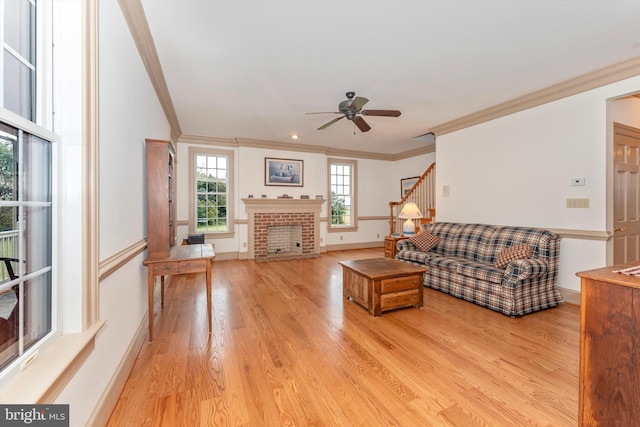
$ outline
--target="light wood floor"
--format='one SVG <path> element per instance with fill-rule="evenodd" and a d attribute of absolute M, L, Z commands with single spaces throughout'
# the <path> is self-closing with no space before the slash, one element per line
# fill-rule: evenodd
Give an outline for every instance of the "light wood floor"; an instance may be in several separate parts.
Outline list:
<path fill-rule="evenodd" d="M 249 426 L 577 426 L 579 343 L 579 307 L 567 305 L 514 319 L 426 288 L 423 309 L 408 308 L 385 313 L 379 318 L 370 317 L 364 308 L 342 298 L 342 273 L 338 260 L 383 257 L 383 249 L 330 252 L 314 259 L 259 263 L 252 261 L 222 261 L 213 263 L 213 335 L 208 336 L 203 273 L 173 277 L 162 313 L 156 312 L 153 344 L 144 344 L 110 419 L 108 426 L 207 426 L 220 425 Z"/>

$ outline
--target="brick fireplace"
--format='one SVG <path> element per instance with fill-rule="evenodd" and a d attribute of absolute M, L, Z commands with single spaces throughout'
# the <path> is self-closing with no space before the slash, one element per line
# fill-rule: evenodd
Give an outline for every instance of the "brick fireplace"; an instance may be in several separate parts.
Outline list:
<path fill-rule="evenodd" d="M 279 199 L 242 199 L 245 205 L 248 216 L 248 258 L 263 261 L 314 257 L 319 255 L 319 220 L 321 207 L 325 200 Z M 284 243 L 285 235 L 293 241 L 289 244 Z M 272 234 L 272 241 L 269 246 L 268 239 L 268 234 Z M 299 238 L 296 231 L 292 231 L 299 227 L 301 234 Z"/>

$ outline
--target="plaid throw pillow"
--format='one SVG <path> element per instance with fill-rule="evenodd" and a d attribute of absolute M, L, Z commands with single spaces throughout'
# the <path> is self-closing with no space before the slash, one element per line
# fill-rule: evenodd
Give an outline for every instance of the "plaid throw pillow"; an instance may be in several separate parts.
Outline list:
<path fill-rule="evenodd" d="M 519 259 L 531 258 L 533 254 L 533 250 L 531 246 L 527 244 L 516 244 L 511 246 L 500 251 L 497 256 L 495 262 L 494 266 L 497 268 L 506 268 L 510 261 L 514 260 Z"/>
<path fill-rule="evenodd" d="M 415 246 L 422 250 L 426 252 L 435 247 L 440 241 L 438 237 L 434 235 L 427 231 L 422 231 L 417 234 L 413 236 L 409 239 Z"/>

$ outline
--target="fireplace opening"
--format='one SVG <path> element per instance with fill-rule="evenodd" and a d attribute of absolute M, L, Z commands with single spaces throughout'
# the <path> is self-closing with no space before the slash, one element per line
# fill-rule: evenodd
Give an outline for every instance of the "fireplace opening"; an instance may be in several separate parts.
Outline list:
<path fill-rule="evenodd" d="M 267 226 L 267 257 L 272 258 L 285 257 L 289 257 L 293 255 L 300 255 L 303 253 L 302 249 L 303 234 L 302 232 L 302 224 L 295 224 L 291 225 L 279 225 Z"/>

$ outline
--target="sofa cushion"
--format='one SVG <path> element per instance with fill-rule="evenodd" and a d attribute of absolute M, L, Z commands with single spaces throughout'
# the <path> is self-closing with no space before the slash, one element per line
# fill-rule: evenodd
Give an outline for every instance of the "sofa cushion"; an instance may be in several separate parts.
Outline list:
<path fill-rule="evenodd" d="M 482 224 L 464 224 L 459 231 L 454 255 L 468 260 L 490 264 L 490 259 L 492 251 L 490 247 L 494 235 L 498 228 L 497 226 Z"/>
<path fill-rule="evenodd" d="M 497 284 L 502 283 L 505 270 L 493 267 L 493 266 L 482 263 L 471 261 L 461 261 L 456 268 L 456 273 L 482 281 L 486 281 Z"/>
<path fill-rule="evenodd" d="M 492 252 L 487 262 L 493 265 L 499 253 L 503 250 L 516 244 L 529 244 L 533 250 L 533 258 L 543 257 L 544 259 L 552 255 L 548 253 L 552 240 L 561 236 L 552 233 L 547 230 L 531 228 L 510 226 L 503 226 L 494 234 L 490 247 Z"/>
<path fill-rule="evenodd" d="M 455 257 L 450 257 L 436 255 L 429 257 L 425 258 L 424 262 L 426 266 L 430 268 L 441 269 L 456 273 L 458 266 L 462 260 L 462 259 Z"/>
<path fill-rule="evenodd" d="M 408 249 L 398 251 L 396 255 L 396 259 L 400 260 L 414 263 L 419 264 L 425 264 L 426 259 L 433 257 L 433 253 L 429 253 L 421 251 L 416 248 L 416 250 L 412 250 Z"/>
<path fill-rule="evenodd" d="M 420 232 L 409 239 L 413 244 L 421 250 L 427 252 L 433 248 L 439 243 L 440 239 L 436 236 L 425 230 Z"/>
<path fill-rule="evenodd" d="M 456 254 L 457 238 L 462 225 L 455 223 L 435 222 L 437 223 L 432 223 L 423 225 L 423 228 L 440 239 L 440 243 L 431 250 L 440 255 L 447 256 L 455 256 Z"/>
<path fill-rule="evenodd" d="M 497 254 L 496 259 L 494 265 L 495 268 L 506 268 L 510 261 L 514 260 L 521 259 L 531 258 L 533 254 L 533 248 L 528 244 L 515 244 L 511 246 L 502 250 Z"/>

